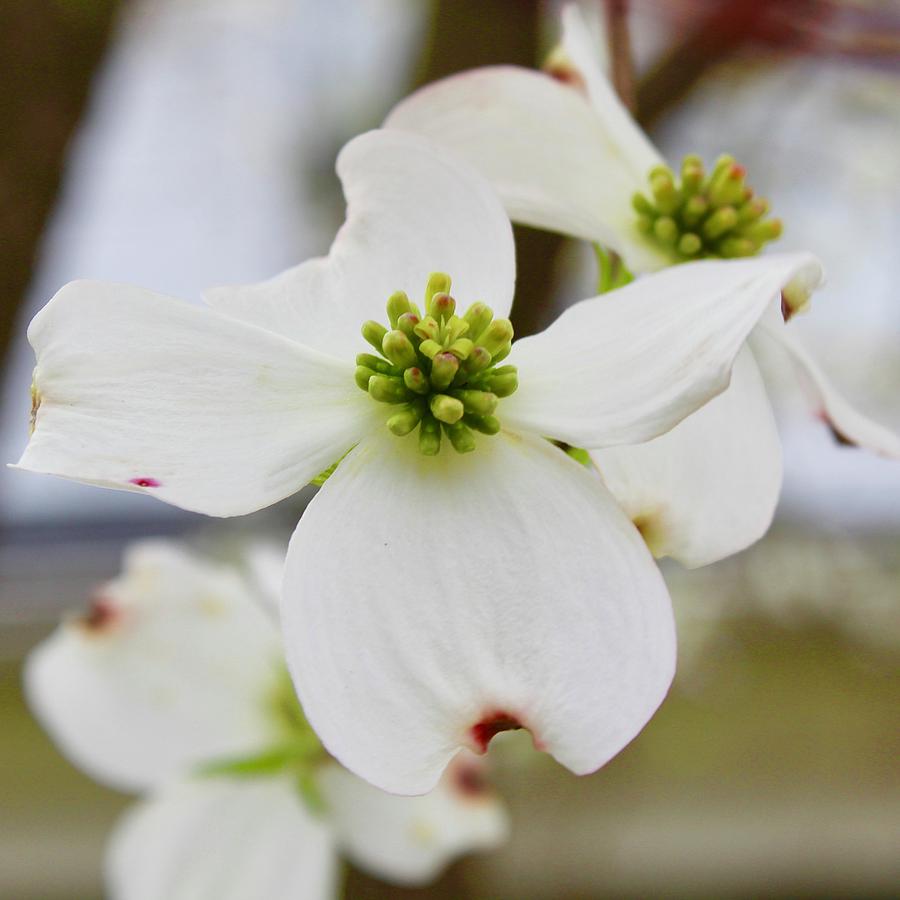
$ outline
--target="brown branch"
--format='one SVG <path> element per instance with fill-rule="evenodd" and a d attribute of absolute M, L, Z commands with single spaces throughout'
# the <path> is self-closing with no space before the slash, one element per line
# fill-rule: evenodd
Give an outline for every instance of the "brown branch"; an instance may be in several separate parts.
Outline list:
<path fill-rule="evenodd" d="M 606 26 L 611 68 L 612 81 L 620 99 L 633 114 L 636 110 L 637 98 L 633 61 L 628 22 L 628 0 L 606 0 L 605 5 Z"/>

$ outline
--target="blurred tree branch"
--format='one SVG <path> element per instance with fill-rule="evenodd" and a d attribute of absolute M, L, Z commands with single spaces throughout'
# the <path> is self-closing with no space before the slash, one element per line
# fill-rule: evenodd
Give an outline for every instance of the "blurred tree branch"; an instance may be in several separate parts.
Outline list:
<path fill-rule="evenodd" d="M 37 3 L 32 0 L 5 0 L 0 6 L 0 121 L 4 127 L 0 131 L 0 332 L 0 362 L 4 361 L 19 307 L 32 274 L 36 249 L 59 188 L 67 143 L 81 116 L 93 71 L 107 43 L 118 0 L 95 0 L 79 3 L 57 1 Z"/>

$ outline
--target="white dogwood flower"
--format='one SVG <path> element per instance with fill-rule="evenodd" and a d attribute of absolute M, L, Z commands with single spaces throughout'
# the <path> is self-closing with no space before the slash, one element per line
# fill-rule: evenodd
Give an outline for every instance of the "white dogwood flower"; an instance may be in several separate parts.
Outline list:
<path fill-rule="evenodd" d="M 499 200 L 483 177 L 433 142 L 393 129 L 356 138 L 340 154 L 338 170 L 348 200 L 348 217 L 326 258 L 313 259 L 259 286 L 217 289 L 208 298 L 211 311 L 132 287 L 87 282 L 66 285 L 34 319 L 28 333 L 36 354 L 34 432 L 19 466 L 108 487 L 143 492 L 182 507 L 214 515 L 237 515 L 261 508 L 291 494 L 340 460 L 314 498 L 291 539 L 281 601 L 288 662 L 306 716 L 332 756 L 383 790 L 424 794 L 462 746 L 483 752 L 498 730 L 527 727 L 539 747 L 578 774 L 597 770 L 636 735 L 662 700 L 673 676 L 676 649 L 670 602 L 657 568 L 632 523 L 597 477 L 546 439 L 592 449 L 656 438 L 727 386 L 731 367 L 747 335 L 784 290 L 810 291 L 820 279 L 819 263 L 806 254 L 705 262 L 665 270 L 600 300 L 577 303 L 544 332 L 511 344 L 510 312 L 515 280 L 512 228 Z M 458 316 L 453 295 L 472 304 Z M 424 309 L 408 298 L 425 288 Z M 386 305 L 389 328 L 373 320 Z"/>
<path fill-rule="evenodd" d="M 780 222 L 765 218 L 769 206 L 746 186 L 744 169 L 725 156 L 707 176 L 698 157 L 686 157 L 678 179 L 620 101 L 604 71 L 605 49 L 599 18 L 588 22 L 575 4 L 564 7 L 562 43 L 549 57 L 546 73 L 509 66 L 488 67 L 455 75 L 421 89 L 395 107 L 385 126 L 428 135 L 487 175 L 514 221 L 584 239 L 618 252 L 635 273 L 651 272 L 695 257 L 749 257 L 781 233 Z M 651 442 L 591 453 L 610 490 L 642 531 L 655 556 L 671 556 L 694 568 L 741 550 L 762 536 L 770 525 L 781 488 L 781 447 L 767 394 L 751 349 L 742 350 L 728 390 L 672 430 Z M 756 329 L 754 340 L 774 340 L 790 355 L 817 414 L 840 439 L 892 458 L 900 458 L 900 438 L 858 413 L 833 389 L 817 365 L 776 320 L 770 318 Z M 794 296 L 786 292 L 782 309 L 786 318 L 804 308 L 806 291 Z"/>
<path fill-rule="evenodd" d="M 467 851 L 494 847 L 505 839 L 508 826 L 503 808 L 485 780 L 482 761 L 471 755 L 458 757 L 433 792 L 423 797 L 397 797 L 378 790 L 330 760 L 302 717 L 287 676 L 277 623 L 257 601 L 258 594 L 233 567 L 200 559 L 174 543 L 147 540 L 130 548 L 122 575 L 99 590 L 86 616 L 69 619 L 30 654 L 25 671 L 26 693 L 32 709 L 69 759 L 98 781 L 117 789 L 144 795 L 117 825 L 108 847 L 105 876 L 113 900 L 191 900 L 262 897 L 327 898 L 338 895 L 338 853 L 377 876 L 399 884 L 420 884 L 434 879 L 451 859 Z"/>

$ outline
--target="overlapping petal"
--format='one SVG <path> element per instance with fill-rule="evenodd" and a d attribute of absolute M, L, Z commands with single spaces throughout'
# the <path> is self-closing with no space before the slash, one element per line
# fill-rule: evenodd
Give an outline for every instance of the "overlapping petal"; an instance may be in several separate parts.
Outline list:
<path fill-rule="evenodd" d="M 632 192 L 645 189 L 649 172 L 665 161 L 636 122 L 620 99 L 604 67 L 607 57 L 607 37 L 599 7 L 582 8 L 578 3 L 567 3 L 561 11 L 562 32 L 559 50 L 577 72 L 584 84 L 584 88 L 598 120 L 602 123 L 608 139 L 617 145 L 618 156 L 625 162 L 632 179 L 622 183 L 621 188 L 630 202 Z"/>
<path fill-rule="evenodd" d="M 251 512 L 292 494 L 347 451 L 367 429 L 373 405 L 353 384 L 353 358 L 342 362 L 268 332 L 164 296 L 130 286 L 92 282 L 74 282 L 62 288 L 32 322 L 28 336 L 37 356 L 35 377 L 37 407 L 34 434 L 18 466 L 116 489 L 143 491 L 172 504 L 211 515 L 227 516 Z"/>
<path fill-rule="evenodd" d="M 414 885 L 426 884 L 439 876 L 444 867 L 456 857 L 468 852 L 495 848 L 507 838 L 509 826 L 505 811 L 496 794 L 486 784 L 479 759 L 464 751 L 450 764 L 443 779 L 431 793 L 418 797 L 401 797 L 383 792 L 337 765 L 330 765 L 321 771 L 318 778 L 327 807 L 329 822 L 335 832 L 338 846 L 357 866 L 395 884 Z"/>
<path fill-rule="evenodd" d="M 780 442 L 766 391 L 750 349 L 745 347 L 737 358 L 729 388 L 671 430 L 650 442 L 595 450 L 591 454 L 607 486 L 642 533 L 655 557 L 671 556 L 689 567 L 699 567 L 738 552 L 759 539 L 770 526 L 780 492 L 782 471 Z"/>
<path fill-rule="evenodd" d="M 890 459 L 900 459 L 900 436 L 859 412 L 834 388 L 818 364 L 806 349 L 784 329 L 767 319 L 757 331 L 762 338 L 774 341 L 789 355 L 815 414 L 830 428 L 836 439 L 843 443 L 855 445 Z"/>
<path fill-rule="evenodd" d="M 306 900 L 329 900 L 337 895 L 337 860 L 331 831 L 325 821 L 311 816 L 288 779 L 272 778 L 237 780 L 217 777 L 172 784 L 127 812 L 113 835 L 106 859 L 106 881 L 111 900 L 248 900 L 252 898 L 294 898 Z"/>
<path fill-rule="evenodd" d="M 30 655 L 25 671 L 25 690 L 31 709 L 65 755 L 99 782 L 127 791 L 142 791 L 220 758 L 238 757 L 261 751 L 273 741 L 277 723 L 272 720 L 271 698 L 282 663 L 279 633 L 264 611 L 253 602 L 242 579 L 231 569 L 202 561 L 170 544 L 146 541 L 129 551 L 123 574 L 98 593 L 87 616 L 67 621 Z"/>
<path fill-rule="evenodd" d="M 703 261 L 676 266 L 645 277 L 602 297 L 582 301 L 569 308 L 545 331 L 515 343 L 509 361 L 519 367 L 519 390 L 503 402 L 503 421 L 509 425 L 591 449 L 645 441 L 662 434 L 727 387 L 734 359 L 753 327 L 786 286 L 798 282 L 811 289 L 822 279 L 821 267 L 813 255 L 800 253 L 772 255 L 751 260 Z"/>
<path fill-rule="evenodd" d="M 516 723 L 531 730 L 536 745 L 578 774 L 601 767 L 636 735 L 665 695 L 674 670 L 675 642 L 667 589 L 639 534 L 595 475 L 537 437 L 503 434 L 480 442 L 472 455 L 427 457 L 389 435 L 364 441 L 345 459 L 308 508 L 292 539 L 286 566 L 282 613 L 289 664 L 306 714 L 328 750 L 354 772 L 385 790 L 409 795 L 429 791 L 460 746 L 483 749 L 493 733 Z"/>
<path fill-rule="evenodd" d="M 645 160 L 633 160 L 600 118 L 585 95 L 545 74 L 508 65 L 478 69 L 455 75 L 422 88 L 396 106 L 385 122 L 385 127 L 428 136 L 470 163 L 490 181 L 513 221 L 606 244 L 620 250 L 633 270 L 642 271 L 666 265 L 666 258 L 637 231 L 630 196 L 645 183 L 647 173 L 635 174 Z"/>
<path fill-rule="evenodd" d="M 453 280 L 453 292 L 463 306 L 480 299 L 501 316 L 507 316 L 512 304 L 515 276 L 515 258 L 511 226 L 496 195 L 484 179 L 430 141 L 417 135 L 382 130 L 360 135 L 343 148 L 336 164 L 348 204 L 347 217 L 327 257 L 310 260 L 262 284 L 219 288 L 209 292 L 207 302 L 228 315 L 248 321 L 352 362 L 360 349 L 359 326 L 368 319 L 382 320 L 387 297 L 404 289 L 415 303 L 421 300 L 430 272 L 446 272 Z"/>

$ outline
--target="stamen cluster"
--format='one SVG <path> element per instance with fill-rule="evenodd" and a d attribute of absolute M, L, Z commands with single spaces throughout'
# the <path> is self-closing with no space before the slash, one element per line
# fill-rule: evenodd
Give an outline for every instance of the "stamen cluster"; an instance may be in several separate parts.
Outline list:
<path fill-rule="evenodd" d="M 501 425 L 494 414 L 499 400 L 513 393 L 518 387 L 516 367 L 496 365 L 509 354 L 514 330 L 508 319 L 494 319 L 492 310 L 482 302 L 473 303 L 462 316 L 456 315 L 456 302 L 450 294 L 451 278 L 444 273 L 433 273 L 427 281 L 424 315 L 402 290 L 393 294 L 386 303 L 390 329 L 370 319 L 362 327 L 362 335 L 379 355 L 364 353 L 357 355 L 356 384 L 375 400 L 397 407 L 387 420 L 387 427 L 396 436 L 405 436 L 418 429 L 418 448 L 425 456 L 438 454 L 444 433 L 457 453 L 466 453 L 476 448 L 473 430 L 490 436 L 498 433 Z"/>
<path fill-rule="evenodd" d="M 687 155 L 682 162 L 680 182 L 668 166 L 657 166 L 649 174 L 650 190 L 648 194 L 636 193 L 631 200 L 637 213 L 639 229 L 679 259 L 750 257 L 756 254 L 764 244 L 779 237 L 782 231 L 780 219 L 766 218 L 769 208 L 768 201 L 754 196 L 753 190 L 745 183 L 746 172 L 730 155 L 723 155 L 717 161 L 712 173 L 707 176 L 700 156 Z"/>

